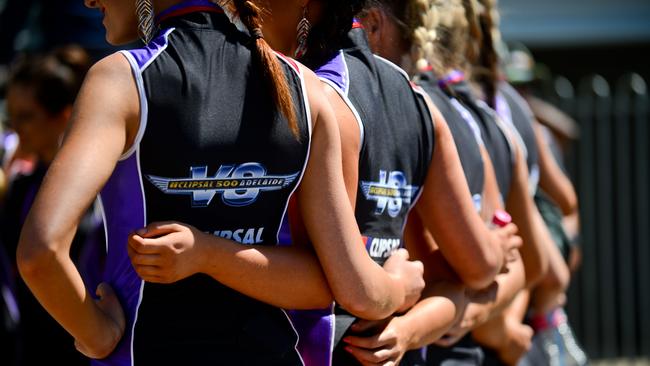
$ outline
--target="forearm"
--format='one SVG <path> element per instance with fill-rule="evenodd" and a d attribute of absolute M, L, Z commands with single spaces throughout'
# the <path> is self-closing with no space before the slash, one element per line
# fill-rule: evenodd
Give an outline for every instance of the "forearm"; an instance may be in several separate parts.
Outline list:
<path fill-rule="evenodd" d="M 542 279 L 548 268 L 548 257 L 546 249 L 547 242 L 552 242 L 552 239 L 544 222 L 528 191 L 528 172 L 521 153 L 518 149 L 517 152 L 513 185 L 509 194 L 506 206 L 512 217 L 513 221 L 519 229 L 519 233 L 523 240 L 523 244 L 520 251 L 524 266 L 526 275 L 526 284 L 529 288 L 533 286 Z"/>
<path fill-rule="evenodd" d="M 114 332 L 115 328 L 107 326 L 107 319 L 96 305 L 93 298 L 87 291 L 79 273 L 67 253 L 48 251 L 48 245 L 39 242 L 29 235 L 29 228 L 27 225 L 20 242 L 17 254 L 18 267 L 25 282 L 41 304 L 77 341 L 100 354 L 110 352 L 121 336 L 120 332 Z"/>
<path fill-rule="evenodd" d="M 298 195 L 300 212 L 335 299 L 341 306 L 354 315 L 368 320 L 377 320 L 387 318 L 405 303 L 405 290 L 399 279 L 390 274 L 372 260 L 366 251 L 346 192 L 344 180 L 340 173 L 342 169 L 341 164 L 340 135 L 336 123 L 327 123 L 328 118 L 324 118 L 315 125 L 311 143 L 315 148 L 311 153 L 309 161 Z M 323 147 L 320 152 L 316 147 Z"/>
<path fill-rule="evenodd" d="M 535 135 L 538 148 L 539 157 L 540 175 L 539 185 L 561 209 L 565 216 L 577 211 L 577 196 L 572 183 L 565 173 L 564 173 L 555 159 L 544 137 L 542 131 L 537 124 L 535 127 Z"/>
<path fill-rule="evenodd" d="M 500 349 L 507 345 L 506 322 L 511 321 L 522 322 L 528 306 L 529 294 L 528 290 L 523 290 L 517 293 L 515 297 L 505 309 L 491 318 L 487 322 L 473 330 L 472 334 L 477 342 L 482 345 L 492 349 Z"/>
<path fill-rule="evenodd" d="M 204 261 L 201 272 L 209 275 L 219 282 L 244 294 L 266 303 L 279 307 L 289 309 L 306 309 L 323 308 L 332 303 L 333 297 L 316 256 L 310 249 L 297 247 L 261 246 L 253 246 L 240 244 L 229 240 L 215 237 L 209 234 L 204 234 L 199 237 L 205 247 Z"/>
<path fill-rule="evenodd" d="M 525 289 L 525 272 L 523 263 L 520 257 L 518 255 L 518 259 L 508 264 L 508 272 L 497 276 L 496 281 L 498 285 L 498 289 L 494 301 L 490 303 L 488 319 L 498 315 L 504 311 L 513 301 L 521 290 Z"/>
<path fill-rule="evenodd" d="M 436 121 L 436 149 L 432 157 L 432 163 L 427 176 L 423 193 L 416 208 L 423 220 L 424 226 L 430 230 L 447 260 L 468 287 L 476 289 L 484 288 L 490 285 L 503 265 L 503 258 L 498 244 L 492 240 L 492 236 L 475 209 L 452 136 L 443 118 L 437 113 L 433 113 Z M 447 199 L 440 200 L 440 196 Z M 466 263 L 473 263 L 469 267 Z"/>
<path fill-rule="evenodd" d="M 415 349 L 429 345 L 441 338 L 454 324 L 459 314 L 464 307 L 465 297 L 465 291 L 464 286 L 446 281 L 441 281 L 428 286 L 423 294 L 423 299 L 419 302 L 405 314 L 399 317 L 399 322 L 401 327 L 408 336 L 408 349 Z"/>

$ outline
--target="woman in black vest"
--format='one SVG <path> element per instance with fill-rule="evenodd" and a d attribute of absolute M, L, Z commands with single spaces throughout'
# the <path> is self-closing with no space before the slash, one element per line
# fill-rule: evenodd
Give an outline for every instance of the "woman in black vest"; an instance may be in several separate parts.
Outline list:
<path fill-rule="evenodd" d="M 309 70 L 273 52 L 262 37 L 260 10 L 253 1 L 231 1 L 248 32 L 239 31 L 220 7 L 206 0 L 86 1 L 87 5 L 102 11 L 109 41 L 115 45 L 132 41 L 140 35 L 147 46 L 109 56 L 91 68 L 76 104 L 71 127 L 28 216 L 18 249 L 18 266 L 25 281 L 47 311 L 75 338 L 78 350 L 94 359 L 96 365 L 166 364 L 202 365 L 208 363 L 234 364 L 299 365 L 304 363 L 296 349 L 297 336 L 282 307 L 307 308 L 327 306 L 334 296 L 355 312 L 371 318 L 382 318 L 416 301 L 423 286 L 421 263 L 407 261 L 407 254 L 401 251 L 382 268 L 367 257 L 346 196 L 341 171 L 341 153 L 337 124 L 317 79 Z M 70 241 L 81 214 L 98 192 L 103 205 L 107 239 L 107 273 L 94 301 L 69 257 Z M 316 253 L 308 247 L 277 248 L 278 231 L 290 197 L 295 194 Z M 168 223 L 175 219 L 189 224 Z"/>

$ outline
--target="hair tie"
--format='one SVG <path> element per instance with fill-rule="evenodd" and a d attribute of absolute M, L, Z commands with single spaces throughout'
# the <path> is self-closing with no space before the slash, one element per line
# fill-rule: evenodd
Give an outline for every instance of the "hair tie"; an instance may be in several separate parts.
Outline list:
<path fill-rule="evenodd" d="M 250 33 L 251 33 L 251 37 L 255 40 L 259 39 L 263 39 L 264 37 L 262 30 L 260 27 L 255 27 L 257 28 L 253 28 Z"/>

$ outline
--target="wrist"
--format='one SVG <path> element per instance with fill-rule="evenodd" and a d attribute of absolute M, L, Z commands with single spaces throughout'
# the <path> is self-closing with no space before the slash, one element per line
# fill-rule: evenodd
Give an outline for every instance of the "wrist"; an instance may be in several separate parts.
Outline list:
<path fill-rule="evenodd" d="M 419 340 L 415 333 L 416 333 L 414 328 L 410 326 L 410 321 L 408 315 L 404 316 L 397 316 L 392 319 L 390 325 L 394 330 L 401 342 L 404 346 L 406 351 L 420 347 Z"/>
<path fill-rule="evenodd" d="M 391 293 L 393 294 L 394 304 L 395 312 L 402 312 L 408 310 L 405 309 L 407 300 L 406 296 L 406 292 L 405 285 L 401 276 L 393 273 L 388 272 L 388 275 L 391 280 L 392 285 L 392 289 Z"/>
<path fill-rule="evenodd" d="M 200 273 L 209 274 L 212 270 L 209 259 L 213 256 L 212 252 L 214 245 L 210 245 L 209 239 L 214 237 L 210 234 L 205 233 L 198 230 L 193 230 L 194 242 L 194 248 L 195 254 L 194 254 L 196 266 L 196 273 Z"/>
<path fill-rule="evenodd" d="M 75 340 L 83 346 L 84 354 L 90 358 L 97 359 L 102 359 L 111 354 L 119 342 L 123 334 L 124 330 L 119 328 L 118 324 L 107 314 L 102 311 L 98 306 L 95 306 L 96 316 L 97 318 L 95 324 L 96 324 L 86 336 L 87 339 L 77 339 Z"/>

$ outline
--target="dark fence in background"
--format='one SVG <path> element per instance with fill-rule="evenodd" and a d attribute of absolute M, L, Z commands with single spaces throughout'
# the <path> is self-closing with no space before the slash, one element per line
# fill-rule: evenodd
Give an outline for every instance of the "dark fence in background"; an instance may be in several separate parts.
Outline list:
<path fill-rule="evenodd" d="M 580 199 L 581 210 L 583 261 L 582 267 L 572 280 L 567 308 L 577 336 L 592 359 L 623 357 L 650 357 L 650 109 L 647 83 L 640 75 L 631 73 L 620 77 L 607 79 L 599 74 L 583 77 L 572 84 L 565 78 L 555 79 L 554 95 L 547 96 L 576 119 L 581 127 L 581 135 L 570 164 Z"/>

